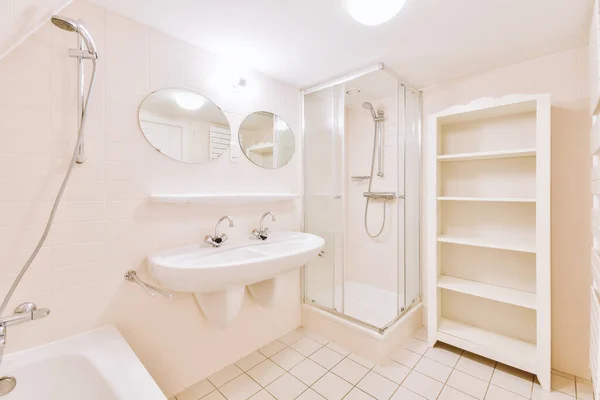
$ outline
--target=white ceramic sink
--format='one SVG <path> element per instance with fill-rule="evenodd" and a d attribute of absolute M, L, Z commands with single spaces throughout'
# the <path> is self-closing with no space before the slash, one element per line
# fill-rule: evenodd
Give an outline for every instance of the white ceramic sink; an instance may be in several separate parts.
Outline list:
<path fill-rule="evenodd" d="M 302 266 L 319 254 L 324 246 L 324 239 L 311 234 L 296 232 L 272 232 L 266 241 L 250 238 L 236 241 L 230 240 L 224 243 L 219 249 L 204 243 L 170 249 L 156 254 L 149 258 L 149 270 L 158 280 L 161 286 L 171 290 L 194 293 L 197 302 L 210 320 L 220 326 L 227 326 L 232 322 L 241 307 L 246 285 L 259 304 L 268 307 L 273 306 L 280 284 L 279 275 Z"/>

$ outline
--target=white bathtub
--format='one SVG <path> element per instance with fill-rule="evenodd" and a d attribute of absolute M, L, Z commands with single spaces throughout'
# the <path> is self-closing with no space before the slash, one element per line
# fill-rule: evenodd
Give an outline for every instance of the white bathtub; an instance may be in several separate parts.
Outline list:
<path fill-rule="evenodd" d="M 3 400 L 111 400 L 167 400 L 164 395 L 116 328 L 108 326 L 103 328 L 41 346 L 5 356 L 4 360 L 0 366 L 0 377 L 8 375 L 15 377 L 17 382 L 15 389 L 8 395 L 0 397 Z"/>

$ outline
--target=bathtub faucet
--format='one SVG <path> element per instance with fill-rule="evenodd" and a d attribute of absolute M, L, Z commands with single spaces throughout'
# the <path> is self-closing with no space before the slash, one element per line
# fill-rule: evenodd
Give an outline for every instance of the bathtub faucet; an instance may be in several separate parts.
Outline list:
<path fill-rule="evenodd" d="M 28 302 L 19 305 L 15 309 L 13 315 L 5 317 L 0 317 L 0 362 L 2 362 L 4 351 L 6 344 L 6 335 L 7 327 L 13 325 L 22 323 L 47 317 L 50 313 L 50 309 L 37 309 L 37 307 L 34 303 Z"/>

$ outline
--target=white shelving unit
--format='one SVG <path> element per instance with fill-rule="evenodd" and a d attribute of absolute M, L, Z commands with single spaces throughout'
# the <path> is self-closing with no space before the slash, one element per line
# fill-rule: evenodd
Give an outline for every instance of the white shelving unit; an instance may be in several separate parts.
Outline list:
<path fill-rule="evenodd" d="M 537 375 L 543 389 L 550 390 L 551 363 L 550 318 L 550 158 L 551 103 L 549 95 L 514 95 L 496 99 L 485 98 L 466 105 L 457 106 L 429 117 L 429 136 L 433 143 L 427 148 L 427 259 L 428 339 L 430 346 L 441 341 Z"/>

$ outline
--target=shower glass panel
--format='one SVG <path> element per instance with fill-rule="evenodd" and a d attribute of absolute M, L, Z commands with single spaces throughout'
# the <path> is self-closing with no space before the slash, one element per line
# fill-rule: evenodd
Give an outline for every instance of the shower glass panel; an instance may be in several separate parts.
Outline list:
<path fill-rule="evenodd" d="M 418 92 L 405 86 L 392 74 L 381 68 L 304 95 L 305 209 L 305 231 L 322 236 L 327 243 L 323 255 L 307 265 L 305 271 L 305 302 L 344 316 L 381 331 L 397 320 L 408 307 L 419 300 L 419 238 L 420 96 Z"/>
<path fill-rule="evenodd" d="M 340 204 L 342 200 L 340 193 L 343 164 L 341 164 L 343 135 L 339 134 L 339 124 L 337 107 L 340 102 L 339 88 L 331 87 L 321 91 L 306 95 L 304 99 L 305 129 L 306 135 L 304 145 L 305 152 L 310 156 L 305 158 L 305 179 L 310 180 L 311 185 L 305 187 L 304 205 L 305 209 L 304 229 L 325 239 L 325 247 L 320 256 L 306 266 L 305 275 L 306 300 L 334 310 L 341 310 L 341 288 L 336 283 L 340 278 L 336 271 L 343 263 L 342 228 L 343 222 Z"/>

